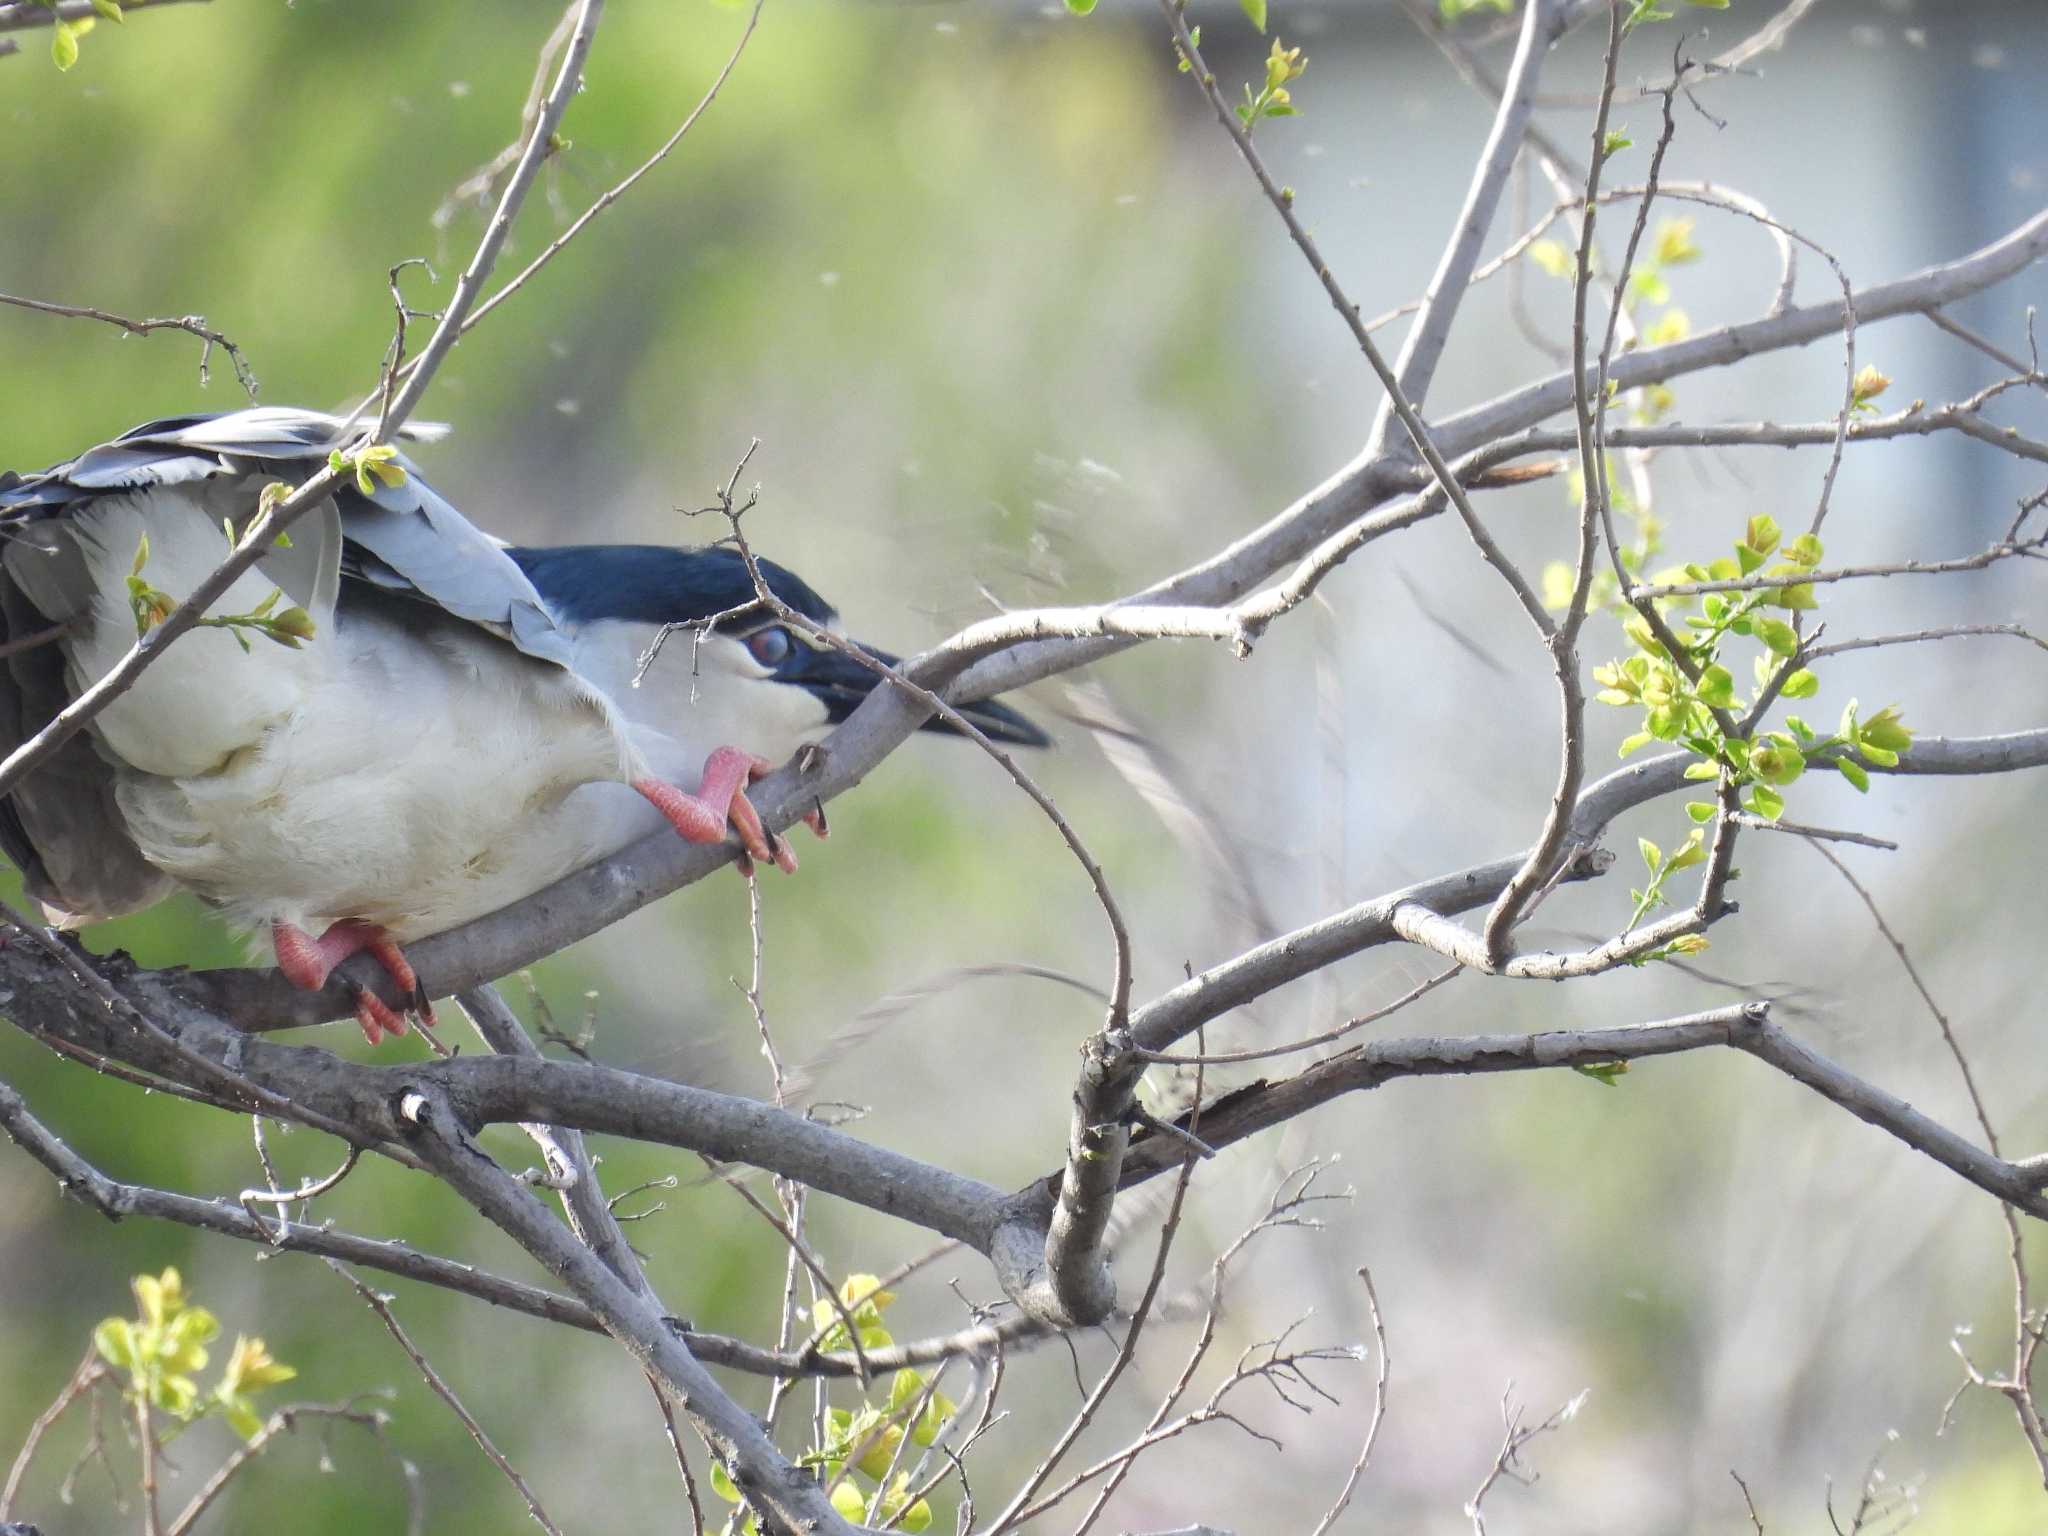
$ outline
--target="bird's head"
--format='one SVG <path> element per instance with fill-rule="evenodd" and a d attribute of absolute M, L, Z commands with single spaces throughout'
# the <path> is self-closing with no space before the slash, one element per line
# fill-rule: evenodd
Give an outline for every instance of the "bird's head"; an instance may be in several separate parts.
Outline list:
<path fill-rule="evenodd" d="M 749 604 L 757 596 L 742 555 L 731 547 L 688 549 L 643 545 L 512 547 L 508 552 L 525 572 L 557 623 L 574 638 L 578 670 L 605 689 L 634 724 L 652 728 L 693 747 L 700 741 L 737 742 L 776 761 L 848 716 L 882 679 L 845 651 L 824 645 L 759 608 L 718 619 L 709 630 L 675 629 L 634 687 L 640 659 L 667 625 L 697 625 Z M 1048 746 L 1045 733 L 1016 710 L 994 700 L 963 706 L 960 712 L 988 736 L 1007 745 Z M 772 561 L 758 561 L 765 583 L 785 606 L 838 633 L 837 612 L 802 579 Z M 867 655 L 888 665 L 898 658 L 861 644 Z M 936 718 L 926 728 L 947 730 Z"/>

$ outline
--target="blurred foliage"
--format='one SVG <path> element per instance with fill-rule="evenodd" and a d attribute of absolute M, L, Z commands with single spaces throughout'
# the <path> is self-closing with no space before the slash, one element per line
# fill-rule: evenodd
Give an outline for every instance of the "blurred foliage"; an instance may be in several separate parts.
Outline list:
<path fill-rule="evenodd" d="M 860 636 L 905 652 L 1002 601 L 1090 599 L 1160 576 L 1244 533 L 1351 455 L 1375 404 L 1352 352 L 1146 15 L 776 0 L 720 101 L 665 164 L 456 351 L 420 413 L 459 430 L 417 456 L 438 487 L 496 534 L 536 540 L 703 538 L 681 518 L 760 436 L 755 544 L 810 575 Z M 1500 1379 L 1595 1395 L 1568 1437 L 1545 1442 L 1528 1529 L 1583 1530 L 1587 1491 L 1659 1514 L 1633 1529 L 1735 1529 L 1725 1469 L 1746 1434 L 1778 1457 L 1764 1512 L 1805 1527 L 1823 1470 L 1852 1478 L 1870 1453 L 1870 1416 L 1931 1414 L 1953 1382 L 1946 1332 L 1961 1315 L 1989 1345 L 2007 1307 L 1984 1204 L 1743 1060 L 1641 1064 L 1610 1089 L 1578 1076 L 1395 1088 L 1312 1126 L 1371 1172 L 1372 1205 L 1224 1329 L 1233 1348 L 1345 1278 L 1369 1240 L 1408 1377 L 1369 1494 L 1422 1530 L 1491 1434 Z M 268 402 L 338 406 L 369 389 L 392 328 L 387 269 L 425 255 L 407 297 L 436 306 L 483 225 L 479 207 L 435 211 L 512 136 L 553 4 L 474 9 L 372 0 L 171 6 L 95 28 L 64 73 L 37 47 L 1 61 L 12 167 L 0 203 L 0 290 L 139 316 L 200 313 L 248 352 Z M 860 1009 L 952 967 L 1014 959 L 1094 977 L 1104 946 L 1085 884 L 1041 818 L 960 744 L 921 740 L 831 809 L 834 838 L 765 892 L 769 1014 L 793 1063 L 873 1031 L 817 1075 L 816 1097 L 874 1106 L 856 1132 L 1002 1184 L 1037 1176 L 1061 1147 L 1073 1045 L 1098 1019 L 1081 994 L 1001 977 L 862 1020 Z M 1541 815 L 1555 728 L 1518 629 L 1474 628 L 1497 671 L 1471 671 L 1423 619 L 1457 633 L 1485 573 L 1445 528 L 1354 563 L 1330 589 L 1344 623 L 1276 629 L 1251 669 L 1186 645 L 1133 653 L 1104 676 L 1187 760 L 1280 923 L 1509 847 Z M 392 1440 L 425 1469 L 428 1529 L 513 1528 L 518 1500 L 335 1278 L 305 1259 L 81 1210 L 16 1157 L 0 1201 L 0 1456 L 57 1389 L 131 1274 L 175 1268 L 330 1396 L 398 1385 Z M 1275 4 L 1272 25 L 1313 41 L 1297 119 L 1263 123 L 1259 141 L 1369 308 L 1418 290 L 1484 117 L 1405 32 Z M 659 1529 L 675 1523 L 675 1474 L 641 1375 L 614 1345 L 392 1281 L 404 1323 L 571 1529 Z M 598 1059 L 738 1092 L 765 1091 L 754 1026 L 731 981 L 750 961 L 742 888 L 723 874 L 533 971 L 565 1029 L 591 1020 Z M 508 274 L 668 135 L 724 61 L 745 16 L 711 0 L 613 1 L 554 157 L 500 268 Z M 147 417 L 242 402 L 225 365 L 200 389 L 198 342 L 0 308 L 2 466 L 34 469 Z M 695 1325 L 770 1338 L 784 1257 L 778 1237 L 694 1161 L 661 1147 L 603 1143 L 607 1187 L 681 1177 L 630 1234 Z M 0 1069 L 45 1120 L 114 1176 L 229 1196 L 260 1178 L 244 1127 L 58 1061 L 0 1030 Z M 1141 996 L 1220 956 L 1226 906 L 1076 730 L 1041 772 L 1111 874 L 1138 933 Z M 215 1530 L 398 1528 L 405 1494 L 378 1452 L 340 1438 L 330 1454 L 288 1443 L 212 1517 Z M 506 1244 L 430 1181 L 366 1165 L 315 1208 L 341 1225 L 533 1278 Z M 2040 1499 L 2004 1405 L 1972 1395 L 1923 1529 L 2023 1530 Z M 1585 991 L 1433 996 L 1400 1031 L 1508 1029 L 1674 1012 L 1680 981 L 1630 974 Z M 1783 923 L 1816 959 L 1791 992 L 1810 1022 L 1852 987 L 1897 990 L 1864 925 L 1826 927 L 1801 885 Z M 183 898 L 84 936 L 153 965 L 239 963 L 242 945 Z M 1970 890 L 1898 912 L 1971 934 L 2036 879 L 2026 840 L 1986 835 Z M 837 1272 L 887 1269 L 924 1235 L 814 1201 L 814 1240 Z M 1010 1467 L 1072 1400 L 1072 1367 L 1059 1349 L 1016 1362 Z M 1490 292 L 1439 393 L 1494 391 L 1524 355 Z M 1993 1018 L 2026 1021 L 2032 993 L 1958 942 L 1935 956 L 1936 978 Z M 1270 1001 L 1261 1025 L 1294 1032 L 1388 984 L 1378 961 Z M 1814 75 L 1798 41 L 1775 64 L 1813 121 L 1869 121 L 1866 81 Z M 1238 1157 L 1186 1242 L 1227 1243 L 1234 1193 L 1263 1190 L 1285 1144 Z M 1269 48 L 1228 4 L 1206 14 L 1220 80 L 1261 79 Z M 1498 501 L 1531 570 L 1568 535 L 1552 491 Z M 1704 326 L 1728 286 L 1763 284 L 1717 238 L 1684 290 Z M 959 1325 L 956 1298 L 931 1282 L 896 1304 L 899 1337 Z M 332 1144 L 307 1132 L 269 1138 L 285 1183 L 333 1170 Z M 1902 1081 L 1949 1083 L 1909 1021 L 1885 1015 Z M 91 1482 L 52 1531 L 130 1531 Z M 1199 1445 L 1186 1486 L 1276 1492 Z M 1738 931 L 1716 961 L 1737 980 L 1783 973 Z M 1771 501 L 1756 492 L 1680 547 L 1707 550 Z M 1875 129 L 1924 136 L 1902 76 Z M 1744 899 L 1760 912 L 1783 852 L 1755 849 Z M 993 1288 L 974 1261 L 931 1270 L 983 1302 Z M 1841 400 L 1822 350 L 1801 418 Z M 1841 1331 L 1781 1339 L 1772 1319 L 1819 1314 Z M 509 1126 L 485 1143 L 516 1169 L 535 1153 Z M 1658 235 L 1664 267 L 1690 259 L 1691 227 Z M 361 1054 L 350 1025 L 296 1039 Z M 1433 561 L 1407 598 L 1391 577 L 1405 559 Z M 1544 1527 L 1534 1508 L 1549 1489 L 1573 1506 Z M 1050 719 L 1062 696 L 1048 685 L 1024 703 Z M 1965 238 L 1934 215 L 1936 255 Z M 1725 408 L 1705 379 L 1687 411 Z M 1581 920 L 1565 890 L 1544 920 Z M 1466 764 L 1475 720 L 1494 747 Z"/>
<path fill-rule="evenodd" d="M 1072 461 L 1116 448 L 1097 423 L 1139 410 L 1166 430 L 1214 414 L 1240 372 L 1224 285 L 1238 276 L 1219 242 L 1195 240 L 1136 312 L 1094 278 L 1155 256 L 1151 226 L 1117 199 L 1161 184 L 1164 75 L 1131 68 L 1138 42 L 1099 25 L 1087 36 L 965 8 L 785 6 L 775 0 L 721 99 L 670 159 L 457 351 L 421 414 L 457 423 L 453 440 L 419 455 L 438 485 L 494 532 L 540 539 L 706 538 L 669 509 L 698 503 L 757 432 L 764 497 L 749 529 L 768 553 L 790 548 L 865 636 L 911 650 L 942 623 L 921 610 L 973 611 L 977 579 L 1026 598 L 1064 582 L 1111 580 L 1090 505 L 1118 492 L 1115 473 Z M 64 74 L 33 50 L 4 61 L 15 176 L 0 230 L 0 288 L 137 315 L 200 312 L 249 354 L 265 401 L 336 407 L 370 387 L 393 324 L 385 269 L 426 255 L 440 282 L 407 281 L 413 303 L 437 305 L 483 225 L 480 207 L 437 208 L 509 139 L 555 8 L 520 5 L 493 19 L 389 0 L 174 7 L 97 29 Z M 1094 917 L 1035 813 L 1000 802 L 958 744 L 918 744 L 858 796 L 833 807 L 834 839 L 767 894 L 771 1013 L 800 1059 L 859 1001 L 934 967 L 996 955 L 1056 963 Z M 328 1392 L 404 1384 L 393 1437 L 427 1472 L 430 1529 L 468 1509 L 510 1523 L 517 1501 L 330 1275 L 171 1227 L 106 1225 L 17 1167 L 0 1197 L 0 1289 L 34 1302 L 0 1310 L 0 1447 L 13 1446 L 131 1270 L 180 1267 Z M 745 973 L 748 937 L 738 882 L 726 875 L 535 971 L 562 1020 L 593 1012 L 599 1058 L 759 1092 L 751 1023 L 726 978 Z M 569 1507 L 578 1480 L 615 1498 L 616 1468 L 550 1466 L 549 1430 L 512 1409 L 548 1394 L 567 1415 L 600 1414 L 655 1501 L 673 1494 L 644 1383 L 610 1345 L 404 1286 L 396 1306 L 513 1457 Z M 664 138 L 725 61 L 745 19 L 734 7 L 689 0 L 677 6 L 612 6 L 553 158 L 499 269 L 500 281 Z M 197 342 L 0 309 L 0 342 L 13 364 L 0 462 L 29 470 L 150 416 L 241 403 L 228 368 L 200 388 Z M 198 1191 L 231 1191 L 258 1179 L 248 1142 L 214 1114 L 96 1079 L 7 1035 L 0 1068 L 80 1151 L 117 1175 Z M 630 1229 L 697 1324 L 758 1334 L 771 1326 L 779 1241 L 691 1160 L 657 1147 L 604 1148 L 612 1188 L 681 1172 L 667 1211 Z M 401 1520 L 404 1495 L 375 1450 L 341 1441 L 331 1451 L 349 1496 L 307 1498 L 312 1452 L 281 1445 L 272 1475 L 235 1489 L 216 1527 L 348 1531 Z M 510 1251 L 433 1186 L 379 1171 L 345 1183 L 321 1208 L 343 1225 L 504 1266 Z M 242 944 L 183 897 L 85 936 L 154 964 L 240 964 Z M 836 1254 L 889 1263 L 902 1235 L 821 1206 L 818 1242 Z M 285 1181 L 332 1168 L 321 1137 L 270 1137 Z M 1042 1137 L 981 1160 L 989 1177 L 1026 1177 L 1057 1134 L 1054 1102 Z M 881 1133 L 933 1153 L 965 1125 L 939 1108 Z M 1067 896 L 1019 931 L 1014 890 L 1036 869 Z M 127 1529 L 89 1485 L 66 1530 Z M 1035 1024 L 1079 1037 L 1089 1010 L 1046 997 Z M 945 949 L 895 951 L 885 935 L 934 929 L 944 903 Z M 1197 188 L 1168 188 L 1181 228 L 1211 223 Z M 515 1131 L 487 1138 L 516 1167 L 533 1157 Z M 1143 844 L 1136 827 L 1102 845 L 1125 857 Z M 987 997 L 1023 1001 L 1017 983 L 985 983 Z M 338 1029 L 318 1043 L 360 1052 Z"/>

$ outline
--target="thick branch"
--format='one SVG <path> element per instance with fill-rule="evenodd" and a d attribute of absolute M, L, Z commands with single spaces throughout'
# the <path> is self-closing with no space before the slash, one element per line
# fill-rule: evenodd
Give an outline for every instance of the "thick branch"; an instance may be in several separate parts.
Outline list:
<path fill-rule="evenodd" d="M 1395 910 L 1411 904 L 1445 915 L 1471 910 L 1491 902 L 1521 862 L 1520 855 L 1446 874 L 1369 900 L 1262 944 L 1181 984 L 1132 1013 L 1132 1033 L 1141 1050 L 1162 1051 L 1193 1033 L 1196 1028 L 1287 983 L 1317 972 L 1338 960 L 1401 938 L 1394 925 Z M 2048 766 L 2048 727 L 2039 730 L 1976 738 L 1921 738 L 1892 770 L 1865 763 L 1873 773 L 1949 776 L 2006 772 Z M 1685 753 L 1669 753 L 1628 764 L 1590 785 L 1581 795 L 1571 821 L 1571 840 L 1588 845 L 1621 813 L 1686 787 L 1683 770 L 1696 759 Z"/>
<path fill-rule="evenodd" d="M 1525 8 L 1522 27 L 1501 100 L 1452 236 L 1426 289 L 1420 312 L 1399 353 L 1395 366 L 1400 388 L 1419 409 L 1425 399 L 1515 159 L 1521 151 L 1545 54 L 1562 32 L 1562 9 L 1556 0 L 1532 0 Z M 1394 415 L 1390 398 L 1380 405 L 1373 427 L 1371 453 L 1383 447 Z"/>
<path fill-rule="evenodd" d="M 1227 1146 L 1349 1092 L 1368 1090 L 1399 1078 L 1593 1066 L 1725 1045 L 1751 1054 L 2020 1210 L 2048 1220 L 2048 1203 L 2022 1168 L 1995 1156 L 1802 1044 L 1768 1019 L 1768 1004 L 1750 1002 L 1655 1024 L 1519 1035 L 1388 1040 L 1359 1045 L 1278 1083 L 1258 1082 L 1203 1108 L 1201 1134 L 1211 1146 Z M 1172 1137 L 1152 1135 L 1135 1138 L 1124 1168 L 1126 1187 L 1180 1166 L 1186 1154 Z"/>
<path fill-rule="evenodd" d="M 408 1094 L 401 1112 L 415 1128 L 413 1142 L 421 1157 L 441 1178 L 576 1292 L 600 1318 L 608 1331 L 675 1396 L 769 1530 L 850 1536 L 857 1530 L 837 1514 L 816 1478 L 788 1463 L 758 1422 L 721 1389 L 662 1314 L 546 1213 L 536 1198 L 474 1145 L 446 1098 Z"/>

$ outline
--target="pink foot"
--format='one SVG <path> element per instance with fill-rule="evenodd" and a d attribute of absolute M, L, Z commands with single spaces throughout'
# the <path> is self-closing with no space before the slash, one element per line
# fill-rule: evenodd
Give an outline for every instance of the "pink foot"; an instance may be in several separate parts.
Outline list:
<path fill-rule="evenodd" d="M 295 925 L 279 921 L 272 924 L 273 941 L 280 971 L 295 985 L 310 991 L 322 988 L 335 967 L 358 952 L 368 952 L 381 964 L 398 988 L 411 999 L 423 1022 L 431 1026 L 435 1017 L 429 1000 L 425 997 L 413 967 L 384 930 L 374 925 L 351 921 L 333 924 L 317 939 Z M 375 1045 L 385 1036 L 407 1033 L 405 1020 L 367 988 L 355 988 L 355 1016 L 370 1044 Z"/>
<path fill-rule="evenodd" d="M 745 792 L 745 785 L 770 772 L 770 762 L 735 747 L 719 747 L 707 759 L 697 794 L 691 795 L 662 780 L 647 777 L 633 781 L 632 787 L 649 800 L 688 842 L 713 843 L 724 840 L 728 823 L 738 833 L 747 856 L 740 867 L 750 873 L 753 859 L 771 862 L 787 873 L 794 873 L 799 865 L 786 840 L 768 835 Z M 804 815 L 804 820 L 820 838 L 827 834 L 821 809 Z"/>

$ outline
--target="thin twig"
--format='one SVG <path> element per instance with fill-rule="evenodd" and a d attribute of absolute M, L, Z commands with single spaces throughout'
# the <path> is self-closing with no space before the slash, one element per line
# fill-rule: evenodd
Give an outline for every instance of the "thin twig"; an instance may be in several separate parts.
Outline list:
<path fill-rule="evenodd" d="M 535 1522 L 551 1536 L 561 1536 L 560 1530 L 550 1518 L 523 1477 L 495 1445 L 487 1433 L 410 1338 L 383 1297 L 340 1263 L 329 1259 L 329 1266 L 344 1279 L 373 1311 L 417 1369 L 431 1390 L 445 1402 L 483 1453 L 515 1488 Z"/>
<path fill-rule="evenodd" d="M 1588 380 L 1588 308 L 1600 177 L 1609 152 L 1607 130 L 1623 29 L 1623 11 L 1611 6 L 1602 90 L 1591 136 L 1592 149 L 1574 278 L 1571 384 L 1583 484 L 1572 596 L 1562 622 L 1538 626 L 1546 641 L 1560 697 L 1562 720 L 1559 772 L 1549 811 L 1530 855 L 1489 910 L 1483 928 L 1483 952 L 1489 971 L 1502 967 L 1511 952 L 1513 931 L 1531 900 L 1550 881 L 1560 861 L 1585 767 L 1584 696 L 1576 644 L 1588 611 L 1599 527 L 1607 515 L 1606 461 L 1599 437 L 1606 404 L 1606 377 L 1614 332 L 1611 318 L 1596 380 Z M 1525 588 L 1516 589 L 1527 612 L 1530 604 Z"/>
<path fill-rule="evenodd" d="M 88 1346 L 83 1357 L 56 1397 L 34 1420 L 10 1469 L 4 1488 L 0 1488 L 0 1524 L 5 1524 L 11 1517 L 16 1499 L 31 1463 L 45 1434 L 74 1403 L 109 1373 L 94 1344 Z"/>
<path fill-rule="evenodd" d="M 988 1529 L 986 1536 L 1000 1536 L 1003 1531 L 1022 1524 L 1061 1500 L 1078 1484 L 1078 1478 L 1035 1504 L 1031 1499 L 1086 1429 L 1134 1357 L 1137 1344 L 1164 1279 L 1167 1260 L 1179 1228 L 1185 1198 L 1198 1158 L 1184 1156 L 1156 1249 L 1152 1269 L 1117 1354 L 1075 1415 L 1027 1476 L 1007 1506 Z M 1198 1126 L 1201 1109 L 1201 1071 L 1198 1067 L 1192 1123 Z"/>
<path fill-rule="evenodd" d="M 1360 1450 L 1335 1500 L 1310 1536 L 1325 1536 L 1347 1507 L 1368 1464 L 1386 1413 L 1390 1365 L 1385 1332 L 1376 1291 L 1369 1269 L 1362 1266 L 1356 1272 L 1366 1291 L 1368 1309 L 1379 1364 L 1375 1386 L 1374 1405 Z"/>
<path fill-rule="evenodd" d="M 1747 1484 L 1736 1470 L 1730 1469 L 1730 1475 L 1742 1493 L 1747 1515 L 1757 1536 L 1766 1536 L 1765 1528 Z"/>
<path fill-rule="evenodd" d="M 160 330 L 179 330 L 203 341 L 198 368 L 201 388 L 210 384 L 210 361 L 213 348 L 218 346 L 229 355 L 237 381 L 253 401 L 261 386 L 241 349 L 222 332 L 209 327 L 203 315 L 134 319 L 91 306 L 69 305 L 0 293 L 0 303 L 55 316 L 90 319 L 111 325 L 130 335 L 145 336 Z"/>
<path fill-rule="evenodd" d="M 714 101 L 745 50 L 759 20 L 763 0 L 755 0 L 741 35 L 721 70 L 682 124 L 646 161 L 602 195 L 531 262 L 480 305 L 462 327 L 463 333 L 477 324 L 522 287 L 588 226 L 669 155 Z"/>
<path fill-rule="evenodd" d="M 704 1536 L 704 1520 L 695 1479 L 679 1436 L 674 1416 L 667 1395 L 654 1375 L 650 1371 L 646 1376 L 662 1417 L 666 1436 L 674 1456 L 684 1491 L 686 1508 L 689 1515 L 691 1536 Z"/>
<path fill-rule="evenodd" d="M 207 1480 L 165 1531 L 165 1536 L 185 1536 L 233 1480 L 282 1434 L 296 1432 L 300 1419 L 323 1419 L 359 1424 L 381 1439 L 389 1423 L 389 1415 L 380 1409 L 362 1409 L 353 1401 L 336 1404 L 300 1403 L 277 1409 L 262 1423 L 255 1435 L 238 1447 Z M 403 1456 L 398 1459 L 407 1484 L 409 1504 L 417 1505 L 417 1475 Z"/>
<path fill-rule="evenodd" d="M 90 0 L 13 0 L 13 3 L 0 4 L 0 33 L 50 26 L 61 20 L 69 22 L 91 20 L 100 13 Z M 125 15 L 132 15 L 139 11 L 187 2 L 185 0 L 124 0 L 122 8 Z"/>
<path fill-rule="evenodd" d="M 1391 1002 L 1358 1016 L 1331 1030 L 1282 1045 L 1198 1056 L 1141 1050 L 1138 1055 L 1147 1062 L 1177 1065 L 1214 1065 L 1235 1064 L 1285 1055 L 1331 1043 L 1359 1029 L 1380 1021 L 1403 1009 L 1462 973 L 1463 966 L 1452 965 L 1412 988 Z"/>

